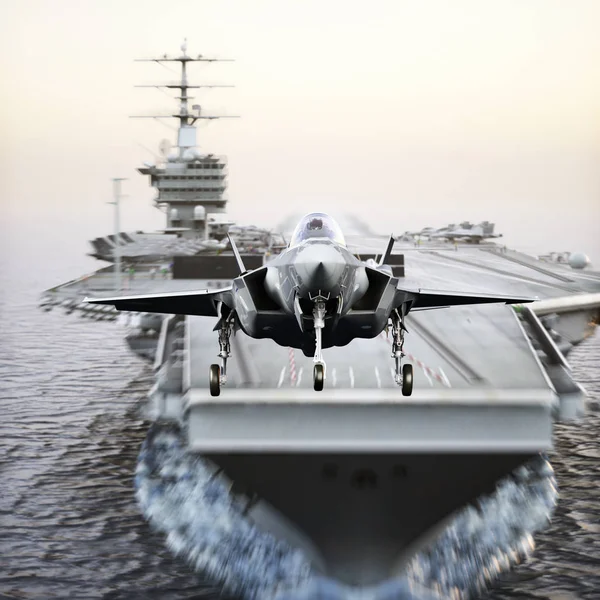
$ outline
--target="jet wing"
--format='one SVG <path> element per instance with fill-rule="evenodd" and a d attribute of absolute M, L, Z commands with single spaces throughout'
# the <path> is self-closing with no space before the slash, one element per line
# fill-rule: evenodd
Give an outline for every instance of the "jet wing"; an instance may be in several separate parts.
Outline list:
<path fill-rule="evenodd" d="M 90 303 L 112 305 L 119 311 L 125 311 L 210 316 L 218 316 L 217 303 L 221 301 L 232 308 L 232 287 L 214 291 L 203 290 L 132 296 L 123 296 L 107 298 L 85 298 L 84 301 Z"/>
<path fill-rule="evenodd" d="M 415 297 L 411 307 L 411 311 L 462 305 L 495 303 L 516 304 L 532 302 L 538 298 L 533 298 L 498 295 L 490 295 L 471 293 L 466 293 L 439 291 L 421 291 L 409 293 Z"/>

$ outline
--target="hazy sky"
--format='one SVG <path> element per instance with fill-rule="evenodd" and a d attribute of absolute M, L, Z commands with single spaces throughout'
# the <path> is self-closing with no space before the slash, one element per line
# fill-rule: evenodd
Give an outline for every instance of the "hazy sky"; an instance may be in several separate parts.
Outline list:
<path fill-rule="evenodd" d="M 161 138 L 174 138 L 173 123 L 128 119 L 128 115 L 172 110 L 176 104 L 160 91 L 135 89 L 134 85 L 176 79 L 176 73 L 158 65 L 132 62 L 134 58 L 177 52 L 185 36 L 191 53 L 236 58 L 236 63 L 191 66 L 191 81 L 236 84 L 236 89 L 204 91 L 196 100 L 215 112 L 241 115 L 243 119 L 216 121 L 198 131 L 202 150 L 228 155 L 230 211 L 241 222 L 273 225 L 289 213 L 320 209 L 355 212 L 383 233 L 464 220 L 493 219 L 512 245 L 535 250 L 582 250 L 600 262 L 600 34 L 600 2 L 576 0 L 328 1 L 246 0 L 196 1 L 21 0 L 4 4 L 0 30 L 0 73 L 3 83 L 2 106 L 1 189 L 4 243 L 26 223 L 63 243 L 74 236 L 84 250 L 86 238 L 111 232 L 110 177 L 127 176 L 122 222 L 125 229 L 163 227 L 165 217 L 151 206 L 154 192 L 134 169 L 157 152 Z"/>

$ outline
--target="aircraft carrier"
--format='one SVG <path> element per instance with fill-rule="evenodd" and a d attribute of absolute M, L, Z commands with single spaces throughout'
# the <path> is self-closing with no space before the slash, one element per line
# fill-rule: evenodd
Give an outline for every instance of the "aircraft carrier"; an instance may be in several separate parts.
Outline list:
<path fill-rule="evenodd" d="M 588 269 L 582 256 L 554 255 L 539 259 L 494 242 L 493 224 L 462 224 L 399 236 L 392 262 L 395 276 L 402 278 L 403 287 L 539 297 L 538 302 L 513 308 L 503 305 L 469 306 L 426 311 L 408 315 L 405 357 L 415 368 L 415 392 L 404 398 L 394 380 L 390 341 L 384 335 L 372 340 L 355 340 L 348 347 L 325 350 L 328 375 L 324 392 L 312 391 L 312 361 L 298 351 L 238 333 L 233 339 L 227 385 L 217 399 L 209 395 L 207 374 L 219 351 L 213 319 L 145 314 L 127 317 L 130 349 L 152 361 L 156 379 L 148 395 L 149 414 L 159 423 L 174 423 L 187 456 L 199 456 L 207 473 L 206 490 L 217 481 L 242 521 L 275 542 L 300 553 L 306 567 L 299 578 L 326 577 L 364 593 L 355 597 L 401 597 L 374 593 L 375 586 L 411 572 L 416 582 L 414 558 L 443 535 L 457 511 L 496 489 L 497 484 L 551 449 L 554 422 L 584 417 L 586 392 L 573 378 L 568 361 L 569 350 L 592 333 L 600 317 L 600 273 Z M 214 59 L 188 56 L 185 44 L 180 55 L 149 60 L 179 62 L 182 79 L 165 87 L 179 91 L 178 138 L 173 150 L 162 144 L 163 161 L 139 168 L 157 191 L 156 206 L 166 211 L 166 229 L 155 233 L 118 232 L 92 241 L 94 256 L 114 264 L 44 292 L 40 306 L 46 310 L 59 307 L 97 321 L 118 318 L 112 307 L 85 304 L 83 297 L 221 288 L 237 275 L 235 259 L 223 240 L 228 230 L 237 241 L 249 269 L 263 264 L 284 247 L 294 220 L 283 220 L 278 234 L 261 228 L 237 226 L 227 219 L 226 196 L 227 159 L 197 151 L 195 121 L 207 117 L 199 105 L 189 108 L 189 83 L 187 69 L 194 62 Z M 364 260 L 384 252 L 387 238 L 372 232 L 357 217 L 338 215 L 350 249 Z M 173 486 L 185 477 L 179 472 L 152 474 L 143 459 L 136 479 L 141 506 L 147 508 L 152 477 Z M 214 568 L 214 560 L 205 556 L 204 568 L 231 590 L 237 589 L 229 568 Z M 456 583 L 451 596 L 440 577 L 430 592 L 437 597 L 462 597 Z M 215 557 L 223 544 L 235 545 L 229 524 L 228 538 L 203 549 Z M 149 517 L 168 532 L 154 511 Z M 119 183 L 115 182 L 115 204 L 118 209 Z M 213 515 L 212 527 L 219 529 L 221 521 Z M 269 597 L 262 588 L 251 597 Z M 235 544 L 250 544 L 248 536 Z M 288 583 L 275 585 L 280 593 Z"/>

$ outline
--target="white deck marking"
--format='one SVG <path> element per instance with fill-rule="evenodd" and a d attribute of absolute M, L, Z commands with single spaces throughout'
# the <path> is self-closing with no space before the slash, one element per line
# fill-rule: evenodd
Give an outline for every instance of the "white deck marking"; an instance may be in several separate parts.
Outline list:
<path fill-rule="evenodd" d="M 302 367 L 301 367 L 298 373 L 298 379 L 297 377 L 296 387 L 299 387 L 301 383 L 304 368 Z"/>
<path fill-rule="evenodd" d="M 453 387 L 452 386 L 448 378 L 445 373 L 441 367 L 438 367 L 438 370 L 447 387 L 449 388 Z"/>
<path fill-rule="evenodd" d="M 334 388 L 337 384 L 337 375 L 336 370 L 334 367 L 331 372 L 332 378 L 332 385 Z"/>
<path fill-rule="evenodd" d="M 377 383 L 377 388 L 381 388 L 381 380 L 379 370 L 377 366 L 374 367 L 375 373 L 375 375 Z"/>
<path fill-rule="evenodd" d="M 352 388 L 354 388 L 355 381 L 354 376 L 354 372 L 352 367 L 349 367 L 350 386 Z"/>
<path fill-rule="evenodd" d="M 286 367 L 284 366 L 281 371 L 280 374 L 279 380 L 277 385 L 278 389 L 282 387 L 286 371 Z"/>
<path fill-rule="evenodd" d="M 422 369 L 422 371 L 425 375 L 431 387 L 433 387 L 433 382 L 430 376 L 427 371 L 427 369 Z"/>

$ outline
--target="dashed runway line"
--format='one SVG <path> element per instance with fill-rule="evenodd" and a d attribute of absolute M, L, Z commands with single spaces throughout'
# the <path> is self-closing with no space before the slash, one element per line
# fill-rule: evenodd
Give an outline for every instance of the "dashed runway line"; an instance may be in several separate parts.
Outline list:
<path fill-rule="evenodd" d="M 438 382 L 447 387 L 452 387 L 447 377 L 443 372 L 439 366 L 438 369 L 438 373 L 429 367 L 410 353 L 403 352 L 404 357 L 405 356 L 420 368 L 426 376 L 432 386 L 433 384 L 431 379 L 432 377 Z"/>
<path fill-rule="evenodd" d="M 407 358 L 415 365 L 421 369 L 425 375 L 430 385 L 433 386 L 433 379 L 445 386 L 449 388 L 452 387 L 451 384 L 446 375 L 440 366 L 435 370 L 429 367 L 410 353 L 402 352 L 403 356 Z M 390 367 L 390 371 L 395 384 L 395 371 L 393 367 Z M 382 332 L 379 337 L 385 344 L 386 341 L 386 335 Z"/>
<path fill-rule="evenodd" d="M 428 370 L 423 370 L 423 372 L 428 381 L 430 386 L 433 387 L 433 382 L 427 371 Z"/>
<path fill-rule="evenodd" d="M 448 378 L 443 370 L 440 365 L 440 367 L 438 367 L 438 370 L 446 386 L 450 388 L 451 387 L 452 387 L 450 382 Z"/>
<path fill-rule="evenodd" d="M 296 384 L 297 379 L 296 366 L 295 357 L 295 353 L 293 348 L 289 347 L 288 350 L 288 357 L 290 369 L 290 385 L 293 386 Z"/>
<path fill-rule="evenodd" d="M 286 371 L 286 367 L 284 366 L 281 371 L 280 374 L 279 380 L 277 385 L 278 389 L 282 387 Z"/>
<path fill-rule="evenodd" d="M 411 354 L 406 352 L 402 355 L 410 360 L 412 364 L 420 369 L 424 374 L 430 386 L 434 387 L 434 380 L 446 387 L 451 388 L 452 385 L 443 369 L 440 365 L 434 370 L 426 365 Z M 305 367 L 301 367 L 296 373 L 296 368 L 293 349 L 289 348 L 289 373 L 290 387 L 300 387 Z M 277 388 L 281 388 L 285 381 L 288 370 L 286 365 L 281 369 L 277 385 Z M 354 388 L 356 383 L 354 370 L 352 366 L 348 366 L 349 388 Z M 374 365 L 374 372 L 377 388 L 382 388 L 383 384 L 380 371 L 378 367 Z M 330 370 L 331 376 L 331 383 L 332 387 L 337 387 L 338 383 L 337 370 L 335 367 Z M 395 370 L 393 366 L 390 367 L 390 376 L 394 385 L 397 385 L 395 377 Z M 385 342 L 385 337 L 383 332 L 380 337 Z"/>

